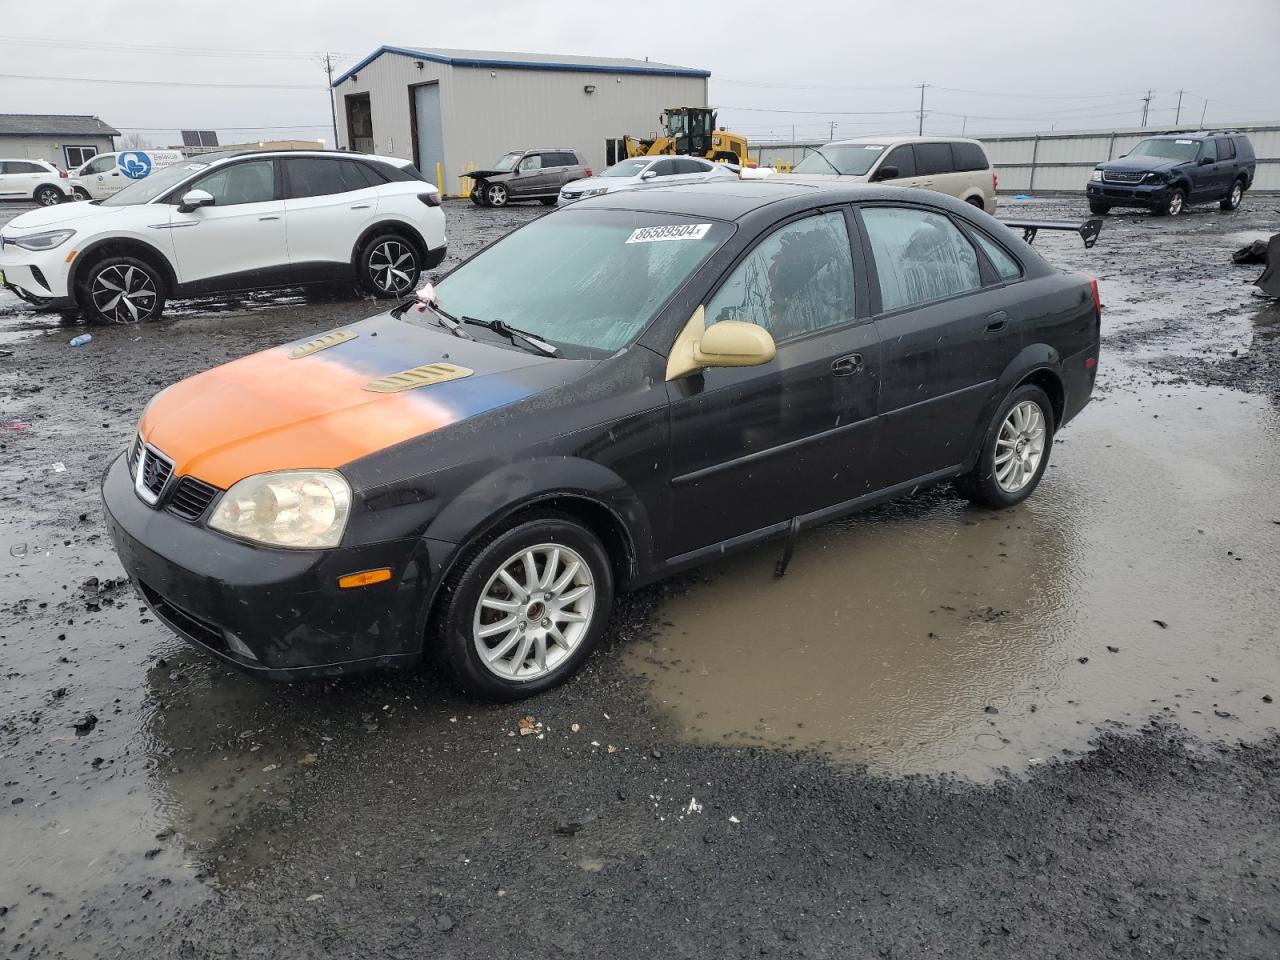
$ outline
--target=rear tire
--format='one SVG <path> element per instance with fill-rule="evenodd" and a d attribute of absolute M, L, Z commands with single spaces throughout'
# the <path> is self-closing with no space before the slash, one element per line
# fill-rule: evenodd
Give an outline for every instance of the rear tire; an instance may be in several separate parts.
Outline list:
<path fill-rule="evenodd" d="M 1097 215 L 1105 215 L 1109 213 L 1111 209 L 1111 204 L 1101 201 L 1089 200 L 1089 208 L 1090 212 Z"/>
<path fill-rule="evenodd" d="M 57 187 L 46 184 L 40 186 L 34 191 L 33 198 L 35 202 L 41 206 L 51 206 L 56 205 L 62 202 L 65 196 Z"/>
<path fill-rule="evenodd" d="M 90 194 L 84 189 L 80 187 L 73 187 L 73 196 L 76 201 L 86 201 L 91 199 Z"/>
<path fill-rule="evenodd" d="M 983 198 L 980 196 L 972 196 L 963 201 L 980 210 L 985 210 L 985 206 Z"/>
<path fill-rule="evenodd" d="M 1055 426 L 1051 402 L 1043 389 L 1029 383 L 1014 390 L 1000 406 L 984 437 L 981 451 L 973 470 L 954 481 L 959 494 L 976 504 L 996 509 L 1008 508 L 1025 500 L 1037 487 L 1048 464 Z"/>
<path fill-rule="evenodd" d="M 541 203 L 546 206 L 554 206 L 557 201 L 557 197 L 544 197 L 540 199 Z"/>
<path fill-rule="evenodd" d="M 1239 208 L 1242 200 L 1245 187 L 1243 179 L 1236 179 L 1233 184 L 1230 193 L 1220 201 L 1220 210 L 1227 212 L 1231 212 Z"/>
<path fill-rule="evenodd" d="M 92 266 L 78 291 L 77 302 L 90 322 L 104 324 L 132 324 L 150 321 L 159 317 L 163 310 L 167 293 L 163 275 L 149 263 L 131 256 L 118 255 L 106 257 Z"/>
<path fill-rule="evenodd" d="M 614 590 L 611 561 L 597 536 L 576 521 L 554 512 L 518 519 L 513 526 L 482 538 L 460 561 L 441 587 L 440 600 L 428 632 L 429 640 L 451 678 L 465 691 L 488 700 L 504 702 L 530 697 L 560 684 L 579 669 L 603 634 L 611 614 Z M 523 558 L 531 556 L 532 577 Z"/>
<path fill-rule="evenodd" d="M 384 233 L 373 236 L 363 247 L 357 261 L 358 281 L 363 289 L 378 298 L 403 298 L 414 290 L 421 272 L 421 258 L 414 244 L 398 233 Z"/>

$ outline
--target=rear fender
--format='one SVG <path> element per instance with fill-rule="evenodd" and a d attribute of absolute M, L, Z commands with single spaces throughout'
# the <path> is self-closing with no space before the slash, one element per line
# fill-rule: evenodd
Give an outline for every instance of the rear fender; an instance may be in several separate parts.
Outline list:
<path fill-rule="evenodd" d="M 999 407 L 1012 390 L 1022 381 L 1041 370 L 1046 371 L 1055 378 L 1060 389 L 1064 381 L 1063 368 L 1063 358 L 1057 350 L 1046 344 L 1041 343 L 1027 346 L 1009 363 L 995 385 L 975 424 L 969 453 L 964 462 L 965 469 L 971 469 L 976 463 L 988 430 Z"/>

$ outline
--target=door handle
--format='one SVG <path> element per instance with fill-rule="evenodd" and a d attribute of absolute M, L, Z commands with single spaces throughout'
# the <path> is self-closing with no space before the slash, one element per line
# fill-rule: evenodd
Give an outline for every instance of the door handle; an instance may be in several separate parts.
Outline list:
<path fill-rule="evenodd" d="M 834 376 L 848 376 L 860 372 L 863 368 L 863 358 L 861 354 L 852 354 L 833 361 L 831 365 L 831 371 Z"/>
<path fill-rule="evenodd" d="M 369 209 L 371 205 L 367 203 L 363 203 L 361 204 L 355 204 L 351 206 L 351 209 L 356 210 L 365 209 Z"/>
<path fill-rule="evenodd" d="M 1006 311 L 1001 310 L 989 314 L 986 318 L 986 330 L 989 332 L 996 332 L 1006 328 L 1008 321 L 1008 315 Z"/>
<path fill-rule="evenodd" d="M 280 215 L 264 215 L 259 217 L 259 221 L 274 221 L 280 219 Z"/>

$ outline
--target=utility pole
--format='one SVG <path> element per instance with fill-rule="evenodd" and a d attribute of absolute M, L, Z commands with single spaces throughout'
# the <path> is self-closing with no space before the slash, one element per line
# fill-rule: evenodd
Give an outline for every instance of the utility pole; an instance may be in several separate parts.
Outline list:
<path fill-rule="evenodd" d="M 1181 108 L 1184 91 L 1182 88 L 1177 91 L 1178 97 L 1175 118 L 1175 126 L 1178 126 L 1180 122 L 1180 118 Z"/>
<path fill-rule="evenodd" d="M 327 88 L 327 94 L 330 102 L 333 134 L 333 149 L 338 149 L 339 145 L 335 103 L 334 99 L 332 83 L 333 77 L 333 66 L 331 54 L 326 53 L 324 59 L 324 67 L 328 79 Z"/>
<path fill-rule="evenodd" d="M 925 90 L 928 85 L 926 82 L 919 85 L 920 92 L 920 105 L 918 115 L 918 136 L 923 134 L 924 104 Z"/>
<path fill-rule="evenodd" d="M 1201 129 L 1204 129 L 1205 115 L 1207 112 L 1207 108 L 1209 100 L 1206 98 L 1203 106 L 1201 119 L 1200 124 Z"/>
<path fill-rule="evenodd" d="M 834 141 L 835 137 L 835 130 L 836 124 L 833 120 L 830 123 L 829 137 L 829 141 Z"/>
<path fill-rule="evenodd" d="M 962 130 L 961 135 L 964 136 L 967 128 L 967 115 L 962 118 Z"/>
<path fill-rule="evenodd" d="M 1143 106 L 1141 121 L 1140 126 L 1146 127 L 1148 119 L 1149 105 L 1153 95 L 1153 91 L 1149 88 L 1145 97 L 1142 98 Z"/>

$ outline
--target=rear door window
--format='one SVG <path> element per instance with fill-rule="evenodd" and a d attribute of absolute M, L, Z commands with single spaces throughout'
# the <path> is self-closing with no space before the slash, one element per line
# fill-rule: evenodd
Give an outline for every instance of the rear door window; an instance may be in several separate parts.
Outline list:
<path fill-rule="evenodd" d="M 982 285 L 978 257 L 974 246 L 946 216 L 916 208 L 892 207 L 866 207 L 861 213 L 873 254 L 879 285 L 882 311 L 887 312 L 952 297 L 980 289 Z"/>
<path fill-rule="evenodd" d="M 917 164 L 917 176 L 936 175 L 953 172 L 951 148 L 950 143 L 919 143 L 914 145 Z"/>
<path fill-rule="evenodd" d="M 727 320 L 745 321 L 761 325 L 777 342 L 847 322 L 855 318 L 854 273 L 848 233 L 843 213 L 833 212 L 810 217 L 784 225 L 758 242 L 706 305 L 707 324 Z"/>
<path fill-rule="evenodd" d="M 696 174 L 705 172 L 710 169 L 710 164 L 704 161 L 692 158 L 678 158 L 675 160 L 676 168 L 676 172 L 680 174 Z"/>
<path fill-rule="evenodd" d="M 365 164 L 349 160 L 340 160 L 338 164 L 341 176 L 347 191 L 354 191 L 378 185 L 384 181 L 372 172 L 370 168 Z"/>
<path fill-rule="evenodd" d="M 892 166 L 898 169 L 897 179 L 911 178 L 917 176 L 917 171 L 914 153 L 911 145 L 901 145 L 891 150 L 881 166 Z"/>
<path fill-rule="evenodd" d="M 311 157 L 289 158 L 285 160 L 288 186 L 286 197 L 290 199 L 296 199 L 337 194 L 346 192 L 350 189 L 344 176 L 339 161 L 327 158 Z"/>
<path fill-rule="evenodd" d="M 1234 159 L 1236 155 L 1235 144 L 1231 137 L 1224 137 L 1217 140 L 1218 159 L 1223 160 Z"/>
<path fill-rule="evenodd" d="M 10 174 L 24 174 L 47 173 L 48 171 L 34 163 L 23 161 L 6 161 L 3 166 L 3 172 Z"/>
<path fill-rule="evenodd" d="M 989 166 L 988 160 L 980 146 L 974 143 L 958 142 L 952 142 L 951 147 L 954 170 L 963 172 L 980 171 L 986 170 Z"/>

